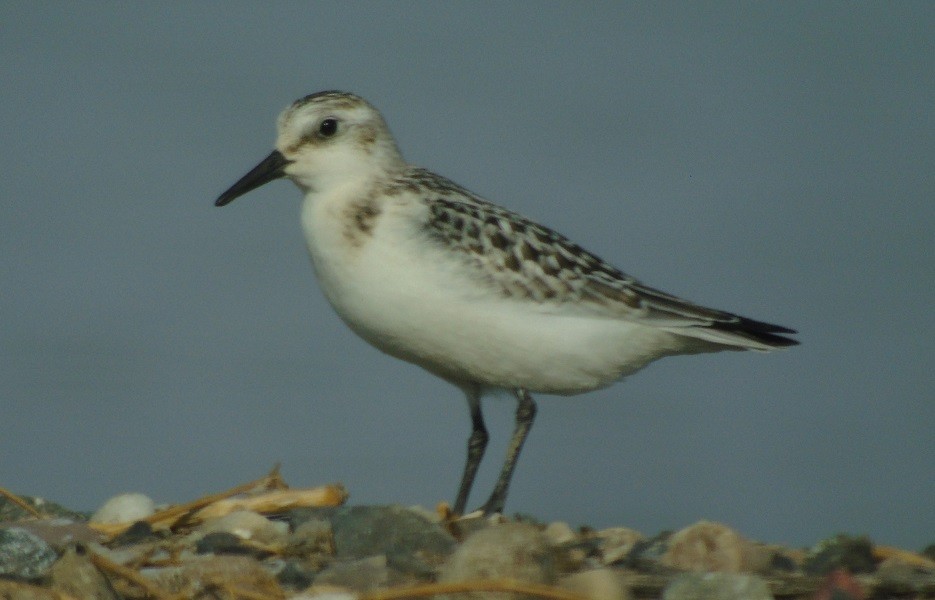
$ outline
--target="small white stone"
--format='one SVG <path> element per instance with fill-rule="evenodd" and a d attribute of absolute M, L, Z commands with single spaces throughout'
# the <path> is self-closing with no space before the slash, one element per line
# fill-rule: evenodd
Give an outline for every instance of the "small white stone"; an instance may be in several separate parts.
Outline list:
<path fill-rule="evenodd" d="M 662 600 L 774 600 L 766 582 L 762 579 L 752 575 L 718 572 L 683 573 L 670 582 L 663 591 Z"/>
<path fill-rule="evenodd" d="M 620 527 L 614 527 L 601 530 L 596 533 L 598 540 L 603 564 L 608 565 L 613 563 L 626 557 L 636 544 L 644 540 L 644 536 L 640 533 L 631 529 Z"/>
<path fill-rule="evenodd" d="M 556 521 L 551 523 L 544 529 L 543 533 L 552 546 L 557 546 L 571 542 L 577 538 L 576 534 L 567 523 L 560 521 Z"/>
<path fill-rule="evenodd" d="M 565 577 L 559 581 L 559 586 L 581 595 L 590 600 L 630 600 L 632 597 L 629 590 L 623 583 L 619 575 L 613 570 L 606 567 L 579 572 Z"/>
<path fill-rule="evenodd" d="M 224 532 L 231 533 L 243 539 L 247 539 L 265 543 L 284 542 L 288 532 L 288 524 L 283 522 L 273 522 L 256 512 L 245 510 L 238 510 L 221 517 L 213 518 L 208 520 L 197 529 L 201 533 Z"/>
<path fill-rule="evenodd" d="M 449 583 L 489 579 L 507 579 L 540 584 L 551 584 L 556 576 L 551 551 L 545 536 L 534 526 L 520 523 L 510 523 L 502 525 L 491 526 L 471 534 L 455 551 L 441 568 L 438 581 Z M 453 600 L 520 600 L 526 598 L 522 594 L 491 592 L 470 592 L 472 593 L 444 596 Z"/>
<path fill-rule="evenodd" d="M 290 596 L 286 600 L 357 600 L 360 595 L 347 591 L 324 591 L 320 592 L 310 591 L 305 591 L 296 595 Z"/>
<path fill-rule="evenodd" d="M 125 493 L 109 498 L 92 516 L 89 522 L 98 523 L 132 523 L 146 518 L 155 513 L 155 503 L 151 498 L 141 493 Z"/>
<path fill-rule="evenodd" d="M 720 523 L 705 521 L 700 521 L 674 533 L 667 542 L 668 548 L 660 560 L 661 565 L 681 570 L 703 572 L 713 571 L 735 573 L 749 570 L 755 553 L 755 545 L 732 529 Z"/>

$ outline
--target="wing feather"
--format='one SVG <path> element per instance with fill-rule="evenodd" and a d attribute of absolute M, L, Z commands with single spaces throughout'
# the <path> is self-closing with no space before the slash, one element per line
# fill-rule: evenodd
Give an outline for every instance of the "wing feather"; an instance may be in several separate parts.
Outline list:
<path fill-rule="evenodd" d="M 796 333 L 792 329 L 739 316 L 735 314 L 702 306 L 645 285 L 556 232 L 513 212 L 484 200 L 449 180 L 422 169 L 411 169 L 399 184 L 413 191 L 421 191 L 429 212 L 423 229 L 434 240 L 459 256 L 472 267 L 479 280 L 487 283 L 504 296 L 534 301 L 544 308 L 557 308 L 640 323 L 724 346 L 765 350 L 794 345 L 799 343 L 780 334 Z"/>

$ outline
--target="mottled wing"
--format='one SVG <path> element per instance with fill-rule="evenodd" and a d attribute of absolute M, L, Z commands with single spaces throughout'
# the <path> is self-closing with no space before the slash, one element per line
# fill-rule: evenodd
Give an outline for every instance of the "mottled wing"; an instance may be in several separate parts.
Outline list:
<path fill-rule="evenodd" d="M 727 312 L 706 308 L 644 285 L 561 235 L 508 210 L 490 203 L 449 181 L 427 171 L 419 170 L 411 173 L 424 193 L 429 210 L 428 233 L 477 268 L 478 276 L 507 297 L 519 297 L 539 303 L 544 306 L 572 305 L 578 310 L 629 320 L 667 329 L 694 328 L 713 329 L 771 346 L 784 346 L 798 343 L 775 334 L 795 332 L 786 328 L 745 318 Z"/>

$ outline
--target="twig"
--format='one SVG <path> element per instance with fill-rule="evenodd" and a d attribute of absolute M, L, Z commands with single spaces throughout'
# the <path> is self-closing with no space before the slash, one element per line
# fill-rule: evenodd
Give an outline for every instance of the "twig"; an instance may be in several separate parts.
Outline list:
<path fill-rule="evenodd" d="M 184 596 L 170 593 L 158 586 L 147 578 L 132 569 L 123 566 L 99 554 L 93 552 L 89 552 L 90 559 L 95 566 L 99 569 L 117 576 L 135 585 L 144 590 L 146 594 L 160 600 L 184 600 Z"/>
<path fill-rule="evenodd" d="M 393 588 L 364 593 L 359 596 L 359 600 L 400 600 L 406 598 L 422 597 L 443 594 L 478 592 L 506 592 L 519 593 L 554 600 L 586 600 L 583 596 L 560 588 L 508 579 L 498 579 L 496 580 L 478 580 L 448 583 L 439 583 L 416 586 Z"/>
<path fill-rule="evenodd" d="M 0 496 L 4 496 L 11 502 L 37 518 L 41 518 L 43 515 L 34 507 L 18 496 L 0 487 Z"/>
<path fill-rule="evenodd" d="M 935 568 L 935 561 L 919 554 L 893 547 L 880 545 L 874 546 L 873 551 L 874 558 L 881 561 L 892 558 L 916 567 L 931 569 Z"/>
<path fill-rule="evenodd" d="M 45 599 L 50 597 L 59 600 L 78 600 L 73 596 L 60 591 L 44 587 L 40 587 L 27 583 L 0 578 L 0 598 L 40 598 Z"/>
<path fill-rule="evenodd" d="M 314 488 L 277 490 L 241 498 L 225 498 L 209 504 L 192 515 L 192 520 L 202 521 L 214 517 L 222 516 L 238 510 L 249 510 L 263 514 L 280 513 L 293 508 L 307 506 L 337 506 L 343 503 L 347 498 L 348 494 L 342 485 L 335 483 Z"/>
<path fill-rule="evenodd" d="M 273 594 L 241 588 L 241 587 L 229 584 L 223 584 L 223 588 L 235 598 L 242 598 L 246 600 L 281 600 L 285 597 L 283 593 Z"/>
<path fill-rule="evenodd" d="M 186 517 L 210 504 L 229 497 L 259 488 L 264 489 L 282 489 L 288 487 L 282 479 L 279 473 L 279 465 L 276 465 L 269 474 L 259 479 L 237 486 L 226 491 L 205 496 L 188 503 L 172 506 L 157 512 L 142 520 L 147 522 L 156 527 L 162 526 L 171 528 L 185 522 Z M 118 535 L 130 527 L 134 523 L 95 523 L 91 522 L 88 526 L 102 533 L 111 537 Z"/>

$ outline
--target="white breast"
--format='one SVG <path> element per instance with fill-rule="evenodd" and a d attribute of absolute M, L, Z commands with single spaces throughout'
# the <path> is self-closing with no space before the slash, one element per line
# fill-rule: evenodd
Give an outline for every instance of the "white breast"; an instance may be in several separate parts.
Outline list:
<path fill-rule="evenodd" d="M 421 203 L 407 203 L 404 198 L 382 205 L 371 230 L 355 238 L 349 234 L 348 204 L 335 197 L 306 198 L 301 217 L 310 254 L 325 295 L 342 319 L 359 335 L 383 352 L 416 364 L 456 384 L 475 383 L 508 389 L 522 387 L 535 392 L 571 394 L 606 386 L 646 365 L 650 361 L 678 350 L 678 337 L 654 328 L 545 306 L 525 299 L 507 298 L 490 286 L 486 286 L 448 250 L 436 245 L 419 231 Z"/>

